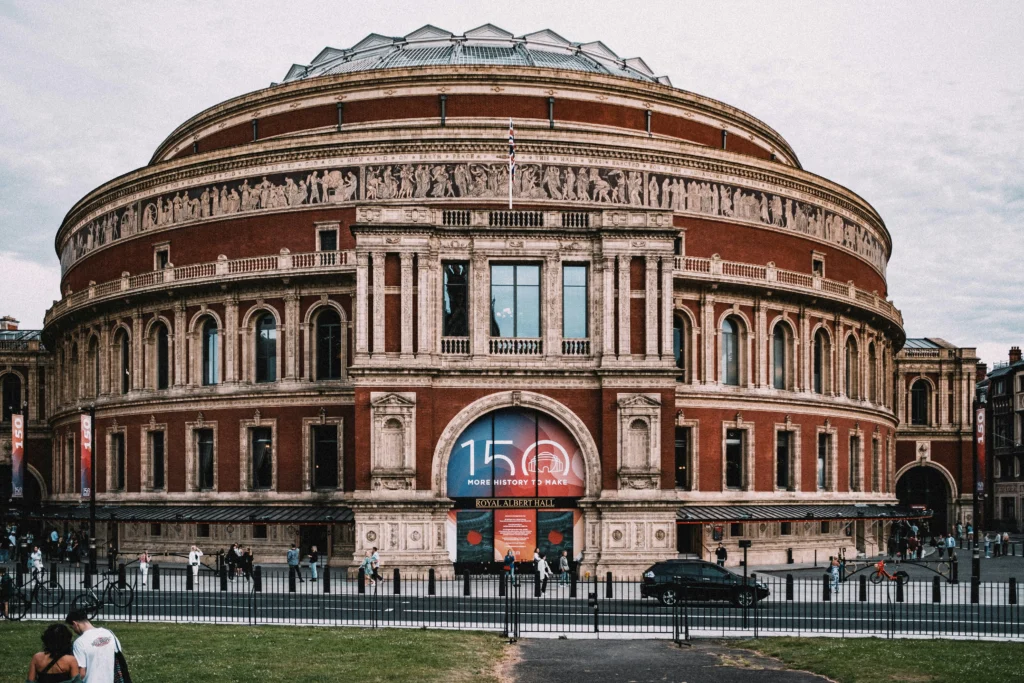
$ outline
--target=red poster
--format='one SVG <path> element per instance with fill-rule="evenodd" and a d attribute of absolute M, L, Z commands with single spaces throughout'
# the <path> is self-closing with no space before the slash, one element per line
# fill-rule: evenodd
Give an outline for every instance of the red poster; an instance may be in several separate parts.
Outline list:
<path fill-rule="evenodd" d="M 537 518 L 535 509 L 524 509 L 522 510 L 496 510 L 494 521 L 494 545 L 495 561 L 501 561 L 511 547 L 518 561 L 523 562 L 532 561 L 537 544 Z"/>
<path fill-rule="evenodd" d="M 24 416 L 20 414 L 12 414 L 12 454 L 11 458 L 12 470 L 12 498 L 23 498 L 24 466 Z"/>
<path fill-rule="evenodd" d="M 976 410 L 975 429 L 975 436 L 977 444 L 976 492 L 980 495 L 984 494 L 984 484 L 986 475 L 985 438 L 985 408 L 979 408 Z"/>
<path fill-rule="evenodd" d="M 92 465 L 92 426 L 90 416 L 83 414 L 80 421 L 81 427 L 81 435 L 80 439 L 81 447 L 81 494 L 83 498 L 91 497 Z"/>

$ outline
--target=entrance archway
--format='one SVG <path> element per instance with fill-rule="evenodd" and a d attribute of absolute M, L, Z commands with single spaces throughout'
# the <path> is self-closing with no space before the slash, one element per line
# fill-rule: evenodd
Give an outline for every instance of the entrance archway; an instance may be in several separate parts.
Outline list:
<path fill-rule="evenodd" d="M 922 506 L 933 511 L 933 516 L 929 522 L 929 530 L 931 534 L 945 533 L 949 531 L 949 509 L 951 498 L 950 487 L 945 476 L 938 468 L 925 465 L 916 465 L 904 471 L 897 480 L 896 493 L 900 503 L 906 506 Z"/>

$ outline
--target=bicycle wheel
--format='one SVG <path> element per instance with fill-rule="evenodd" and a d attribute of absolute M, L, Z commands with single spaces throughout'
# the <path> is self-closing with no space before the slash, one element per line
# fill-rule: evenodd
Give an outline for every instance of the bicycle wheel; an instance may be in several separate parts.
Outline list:
<path fill-rule="evenodd" d="M 951 567 L 950 562 L 940 562 L 937 569 L 939 574 L 944 577 L 948 577 L 950 575 Z"/>
<path fill-rule="evenodd" d="M 92 620 L 102 607 L 102 603 L 91 593 L 82 593 L 74 598 L 71 603 L 72 610 L 81 610 Z"/>
<path fill-rule="evenodd" d="M 18 588 L 13 590 L 8 603 L 8 608 L 7 619 L 15 621 L 21 620 L 27 613 L 31 604 L 31 600 L 22 588 Z"/>
<path fill-rule="evenodd" d="M 107 590 L 107 601 L 121 608 L 126 608 L 131 605 L 134 595 L 134 590 L 130 585 L 126 584 L 123 588 L 119 587 L 117 583 L 112 583 Z"/>
<path fill-rule="evenodd" d="M 869 578 L 872 584 L 879 585 L 883 580 L 883 575 L 880 571 L 876 571 L 870 574 Z"/>
<path fill-rule="evenodd" d="M 52 581 L 46 581 L 40 583 L 35 593 L 37 602 L 42 606 L 50 608 L 57 606 L 63 599 L 64 593 L 64 589 L 58 582 Z"/>
<path fill-rule="evenodd" d="M 900 583 L 905 586 L 909 583 L 910 578 L 908 573 L 904 571 L 899 571 L 895 573 L 895 579 Z"/>

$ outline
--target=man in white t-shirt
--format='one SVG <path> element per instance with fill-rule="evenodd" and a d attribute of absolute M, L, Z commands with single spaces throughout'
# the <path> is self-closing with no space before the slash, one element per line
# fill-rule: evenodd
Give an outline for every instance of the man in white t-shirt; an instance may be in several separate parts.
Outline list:
<path fill-rule="evenodd" d="M 79 610 L 72 610 L 67 616 L 65 621 L 79 637 L 74 642 L 73 653 L 80 668 L 83 683 L 113 683 L 115 668 L 115 653 L 121 650 L 120 643 L 110 630 L 93 626 L 85 613 Z"/>

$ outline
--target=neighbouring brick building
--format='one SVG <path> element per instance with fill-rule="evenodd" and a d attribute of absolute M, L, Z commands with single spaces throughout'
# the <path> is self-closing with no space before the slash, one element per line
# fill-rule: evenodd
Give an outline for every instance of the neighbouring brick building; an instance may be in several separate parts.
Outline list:
<path fill-rule="evenodd" d="M 978 397 L 984 400 L 988 427 L 987 442 L 988 456 L 986 460 L 986 490 L 992 492 L 985 498 L 985 512 L 992 528 L 1021 531 L 1021 513 L 1024 508 L 1024 443 L 1024 367 L 1020 347 L 1014 346 L 1009 351 L 1007 361 L 996 363 L 979 384 L 981 391 Z"/>
<path fill-rule="evenodd" d="M 79 415 L 95 405 L 97 487 L 104 531 L 127 550 L 251 544 L 260 553 L 277 553 L 294 540 L 327 546 L 332 562 L 349 565 L 370 546 L 381 546 L 389 565 L 415 571 L 492 562 L 505 550 L 583 553 L 585 570 L 631 571 L 664 558 L 750 538 L 752 562 L 802 560 L 838 549 L 873 551 L 883 542 L 888 521 L 908 513 L 896 507 L 897 423 L 895 356 L 905 343 L 901 315 L 887 297 L 886 270 L 892 240 L 879 213 L 854 192 L 802 169 L 794 150 L 768 125 L 728 105 L 673 87 L 638 58 L 621 59 L 602 43 L 573 44 L 549 30 L 517 37 L 489 24 L 459 36 L 428 26 L 400 39 L 371 35 L 350 49 L 325 48 L 309 66 L 293 66 L 282 83 L 216 105 L 183 123 L 158 147 L 149 164 L 98 187 L 71 208 L 57 234 L 63 296 L 47 313 L 43 335 L 56 376 L 44 404 L 54 442 L 49 459 L 33 456 L 55 516 L 79 516 Z M 939 373 L 935 391 L 955 393 L 936 404 L 936 425 L 955 431 L 962 381 Z M 515 124 L 516 165 L 509 190 L 508 119 Z M 932 438 L 935 457 L 946 450 L 946 432 Z"/>

